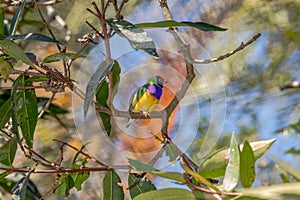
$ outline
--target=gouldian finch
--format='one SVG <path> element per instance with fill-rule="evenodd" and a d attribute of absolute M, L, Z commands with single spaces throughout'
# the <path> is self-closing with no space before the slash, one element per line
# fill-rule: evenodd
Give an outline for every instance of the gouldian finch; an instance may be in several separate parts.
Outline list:
<path fill-rule="evenodd" d="M 134 112 L 139 112 L 148 113 L 154 110 L 159 103 L 160 97 L 161 99 L 163 88 L 163 84 L 167 82 L 160 76 L 154 76 L 149 79 L 148 82 L 139 88 L 137 90 L 133 95 L 129 109 L 129 111 Z M 127 127 L 131 124 L 133 120 L 132 119 L 128 119 L 126 126 Z"/>

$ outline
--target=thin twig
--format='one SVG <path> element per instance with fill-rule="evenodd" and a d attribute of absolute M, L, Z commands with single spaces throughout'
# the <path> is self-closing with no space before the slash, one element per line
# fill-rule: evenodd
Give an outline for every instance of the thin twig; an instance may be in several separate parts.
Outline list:
<path fill-rule="evenodd" d="M 100 167 L 87 167 L 85 168 L 68 168 L 62 169 L 44 170 L 36 170 L 32 173 L 39 174 L 46 174 L 61 173 L 65 173 L 72 174 L 70 173 L 88 172 L 93 172 L 108 171 L 112 171 L 113 169 L 114 168 Z M 20 173 L 26 173 L 32 170 L 28 169 L 22 169 L 10 168 L 0 167 L 0 170 L 7 171 L 11 173 L 15 173 L 13 172 Z"/>
<path fill-rule="evenodd" d="M 261 35 L 259 32 L 258 34 L 257 34 L 250 39 L 250 40 L 245 43 L 242 42 L 241 45 L 232 51 L 223 55 L 220 56 L 216 58 L 211 59 L 199 60 L 195 59 L 194 62 L 194 63 L 201 64 L 207 64 L 220 61 L 225 59 L 238 52 L 239 51 L 240 51 L 246 47 L 251 44 L 258 39 Z"/>
<path fill-rule="evenodd" d="M 38 116 L 38 118 L 39 120 L 48 109 L 50 105 L 56 94 L 57 93 L 53 92 L 51 97 L 50 98 L 44 106 L 42 110 L 40 112 Z"/>
<path fill-rule="evenodd" d="M 20 86 L 15 89 L 20 90 L 28 90 L 37 89 L 41 89 L 45 87 L 42 86 Z M 12 86 L 9 86 L 5 87 L 0 87 L 0 90 L 11 90 L 14 88 Z"/>
<path fill-rule="evenodd" d="M 63 141 L 61 141 L 56 139 L 52 140 L 63 144 L 76 151 L 83 155 L 87 158 L 94 162 L 95 162 L 100 165 L 107 167 L 109 167 L 109 166 L 98 160 L 92 156 L 87 153 L 83 152 L 84 151 L 79 151 L 79 149 Z"/>
<path fill-rule="evenodd" d="M 39 5 L 38 5 L 36 0 L 34 0 L 34 1 L 36 5 L 36 7 L 41 18 L 46 27 L 50 34 L 52 38 L 52 39 L 56 40 L 56 38 L 54 34 L 50 28 L 49 24 L 47 22 L 43 16 L 43 15 L 39 7 Z M 62 52 L 62 49 L 59 44 L 56 44 L 57 47 L 60 52 Z"/>

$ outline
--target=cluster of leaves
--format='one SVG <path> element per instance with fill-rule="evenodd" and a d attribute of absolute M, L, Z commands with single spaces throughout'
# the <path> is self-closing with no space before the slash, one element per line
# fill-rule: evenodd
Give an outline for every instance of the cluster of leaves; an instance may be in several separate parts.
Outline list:
<path fill-rule="evenodd" d="M 289 189 L 293 185 L 277 186 L 264 188 L 240 190 L 235 193 L 229 193 L 235 190 L 239 183 L 245 188 L 250 188 L 255 180 L 255 161 L 265 153 L 275 140 L 258 141 L 249 143 L 245 141 L 243 145 L 238 145 L 233 134 L 229 147 L 217 150 L 203 159 L 196 170 L 190 167 L 175 145 L 167 142 L 164 147 L 170 163 L 181 162 L 182 172 L 166 172 L 155 169 L 152 165 L 143 163 L 137 160 L 129 159 L 130 167 L 142 173 L 129 173 L 128 178 L 128 188 L 131 198 L 136 200 L 159 199 L 204 199 L 206 194 L 234 196 L 252 196 L 262 198 L 273 198 L 277 196 L 281 197 L 288 193 L 299 195 L 299 191 Z M 1 135 L 3 142 L 0 148 L 0 161 L 2 169 L 14 169 L 14 160 L 18 147 L 26 157 L 28 149 L 32 150 L 34 144 L 33 140 L 39 114 L 39 103 L 46 100 L 35 95 L 35 82 L 46 83 L 52 82 L 59 83 L 63 77 L 72 83 L 70 77 L 64 77 L 59 71 L 49 75 L 52 71 L 49 67 L 47 73 L 42 73 L 39 67 L 48 67 L 44 64 L 60 61 L 64 63 L 87 55 L 82 54 L 62 52 L 50 55 L 43 59 L 42 65 L 38 63 L 36 56 L 32 53 L 25 53 L 14 40 L 35 40 L 41 42 L 50 42 L 58 45 L 62 43 L 53 38 L 37 33 L 16 34 L 27 1 L 24 0 L 19 6 L 15 14 L 11 20 L 9 30 L 4 23 L 4 14 L 0 12 L 0 46 L 3 53 L 0 58 L 0 71 L 3 78 L 13 80 L 12 86 L 8 93 L 4 93 L 1 97 L 0 116 L 0 129 L 6 134 Z M 225 31 L 225 29 L 203 22 L 179 22 L 172 20 L 149 23 L 133 24 L 123 19 L 112 18 L 105 21 L 117 34 L 126 38 L 132 47 L 137 50 L 142 50 L 155 57 L 159 57 L 153 41 L 142 28 L 163 28 L 177 26 L 189 26 L 204 31 Z M 111 88 L 105 78 L 112 72 L 113 76 L 111 81 L 114 86 L 119 82 L 121 67 L 116 60 L 108 59 L 100 64 L 87 85 L 84 102 L 84 115 L 86 116 L 95 96 L 97 105 L 109 109 L 108 101 Z M 63 172 L 51 172 L 58 176 L 55 192 L 62 196 L 69 196 L 71 190 L 75 187 L 78 191 L 82 189 L 82 185 L 89 177 L 88 156 L 78 159 L 84 148 L 85 144 L 77 153 L 72 162 L 64 168 L 76 170 L 71 173 Z M 42 198 L 40 194 L 30 179 L 30 175 L 37 172 L 31 168 L 19 181 L 15 182 L 6 177 L 11 173 L 7 171 L 0 174 L 0 186 L 13 194 L 14 198 L 25 199 L 27 194 L 34 198 Z M 111 167 L 107 167 L 105 176 L 103 180 L 103 199 L 124 199 L 124 185 L 116 170 Z M 191 190 L 176 188 L 158 189 L 145 174 L 156 177 L 165 178 L 185 186 Z M 15 67 L 15 61 L 21 61 L 30 67 L 15 79 L 11 79 L 9 71 Z M 110 114 L 99 113 L 108 135 L 112 131 Z M 66 111 L 50 103 L 46 113 L 55 116 Z M 299 180 L 299 174 L 291 169 L 286 173 L 282 173 L 286 178 L 290 175 Z M 208 180 L 221 178 L 220 184 Z M 286 166 L 283 162 L 278 161 L 283 169 Z M 31 70 L 37 74 L 33 75 L 27 74 Z M 86 171 L 75 172 L 80 169 L 86 169 Z M 44 158 L 45 165 L 49 167 Z M 206 186 L 210 189 L 205 191 Z"/>

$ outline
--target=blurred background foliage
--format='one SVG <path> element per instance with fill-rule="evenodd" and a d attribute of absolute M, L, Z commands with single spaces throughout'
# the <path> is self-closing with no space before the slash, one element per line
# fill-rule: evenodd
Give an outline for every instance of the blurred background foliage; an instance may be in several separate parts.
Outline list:
<path fill-rule="evenodd" d="M 239 142 L 276 138 L 277 140 L 270 149 L 268 154 L 259 160 L 257 166 L 257 176 L 254 187 L 289 181 L 300 181 L 288 173 L 283 162 L 287 162 L 289 166 L 300 170 L 300 153 L 299 144 L 300 140 L 299 105 L 300 96 L 297 89 L 280 91 L 279 87 L 291 81 L 300 79 L 300 49 L 300 0 L 275 1 L 269 0 L 218 0 L 214 1 L 200 0 L 178 0 L 169 2 L 170 8 L 175 20 L 182 21 L 203 21 L 229 29 L 225 32 L 201 32 L 188 28 L 180 28 L 187 36 L 196 40 L 203 47 L 192 52 L 195 58 L 204 59 L 209 55 L 213 58 L 226 53 L 236 48 L 242 41 L 246 41 L 258 32 L 262 33 L 262 37 L 249 47 L 229 58 L 219 62 L 215 66 L 220 70 L 226 94 L 226 114 L 220 140 L 219 138 L 215 149 L 229 145 L 230 135 L 234 131 Z M 63 112 L 54 116 L 50 114 L 44 117 L 49 120 L 39 122 L 35 136 L 35 147 L 45 156 L 53 160 L 53 152 L 58 151 L 58 145 L 53 145 L 52 138 L 58 138 L 79 147 L 81 142 L 77 137 L 76 130 L 72 120 L 71 105 L 71 93 L 56 96 L 54 104 L 70 111 L 67 114 Z M 84 22 L 89 21 L 98 28 L 96 19 L 85 9 L 91 7 L 91 1 L 79 1 L 65 0 L 53 6 L 59 16 L 64 19 L 71 31 L 71 39 L 67 46 L 70 52 L 80 49 L 80 44 L 74 41 L 91 30 Z M 215 72 L 210 72 L 211 65 L 198 65 L 201 75 L 192 86 L 198 98 L 201 111 L 197 137 L 188 151 L 196 162 L 202 159 L 195 154 L 202 148 L 205 134 L 210 124 L 220 123 L 219 121 L 211 122 L 211 106 L 208 85 L 198 85 L 204 77 L 211 82 L 218 80 Z M 130 0 L 125 6 L 123 15 L 125 19 L 133 23 L 150 22 L 164 20 L 162 13 L 156 1 Z M 78 193 L 72 193 L 69 199 L 86 197 L 95 198 L 100 196 L 101 183 L 99 183 L 99 175 L 90 178 L 85 185 L 83 190 Z M 22 30 L 25 32 L 33 26 L 39 31 L 46 32 L 42 23 L 36 20 L 37 10 L 31 7 L 24 16 Z M 25 48 L 42 58 L 55 52 L 53 45 L 32 43 Z M 45 175 L 43 179 L 33 180 L 42 192 L 49 190 L 50 184 L 44 180 L 54 179 L 51 175 Z M 62 41 L 65 36 L 65 29 L 54 20 L 51 24 L 55 34 L 59 36 L 58 40 Z M 106 150 L 106 159 L 115 159 L 117 152 L 110 152 Z M 161 46 L 172 48 L 170 41 L 166 40 Z M 49 97 L 46 92 L 40 92 L 38 96 Z M 66 156 L 65 160 L 72 159 L 75 153 Z M 55 195 L 50 195 L 48 199 L 60 199 Z M 169 187 L 162 182 L 159 187 Z M 77 71 L 72 71 L 74 77 Z M 80 62 L 76 66 L 80 68 Z M 43 10 L 45 16 L 47 11 Z"/>

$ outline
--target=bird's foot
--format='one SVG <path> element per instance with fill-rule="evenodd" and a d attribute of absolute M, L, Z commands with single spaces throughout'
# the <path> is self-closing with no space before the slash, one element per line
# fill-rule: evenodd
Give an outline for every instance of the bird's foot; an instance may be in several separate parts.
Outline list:
<path fill-rule="evenodd" d="M 146 111 L 141 111 L 144 116 L 148 118 L 150 118 L 150 113 Z"/>

